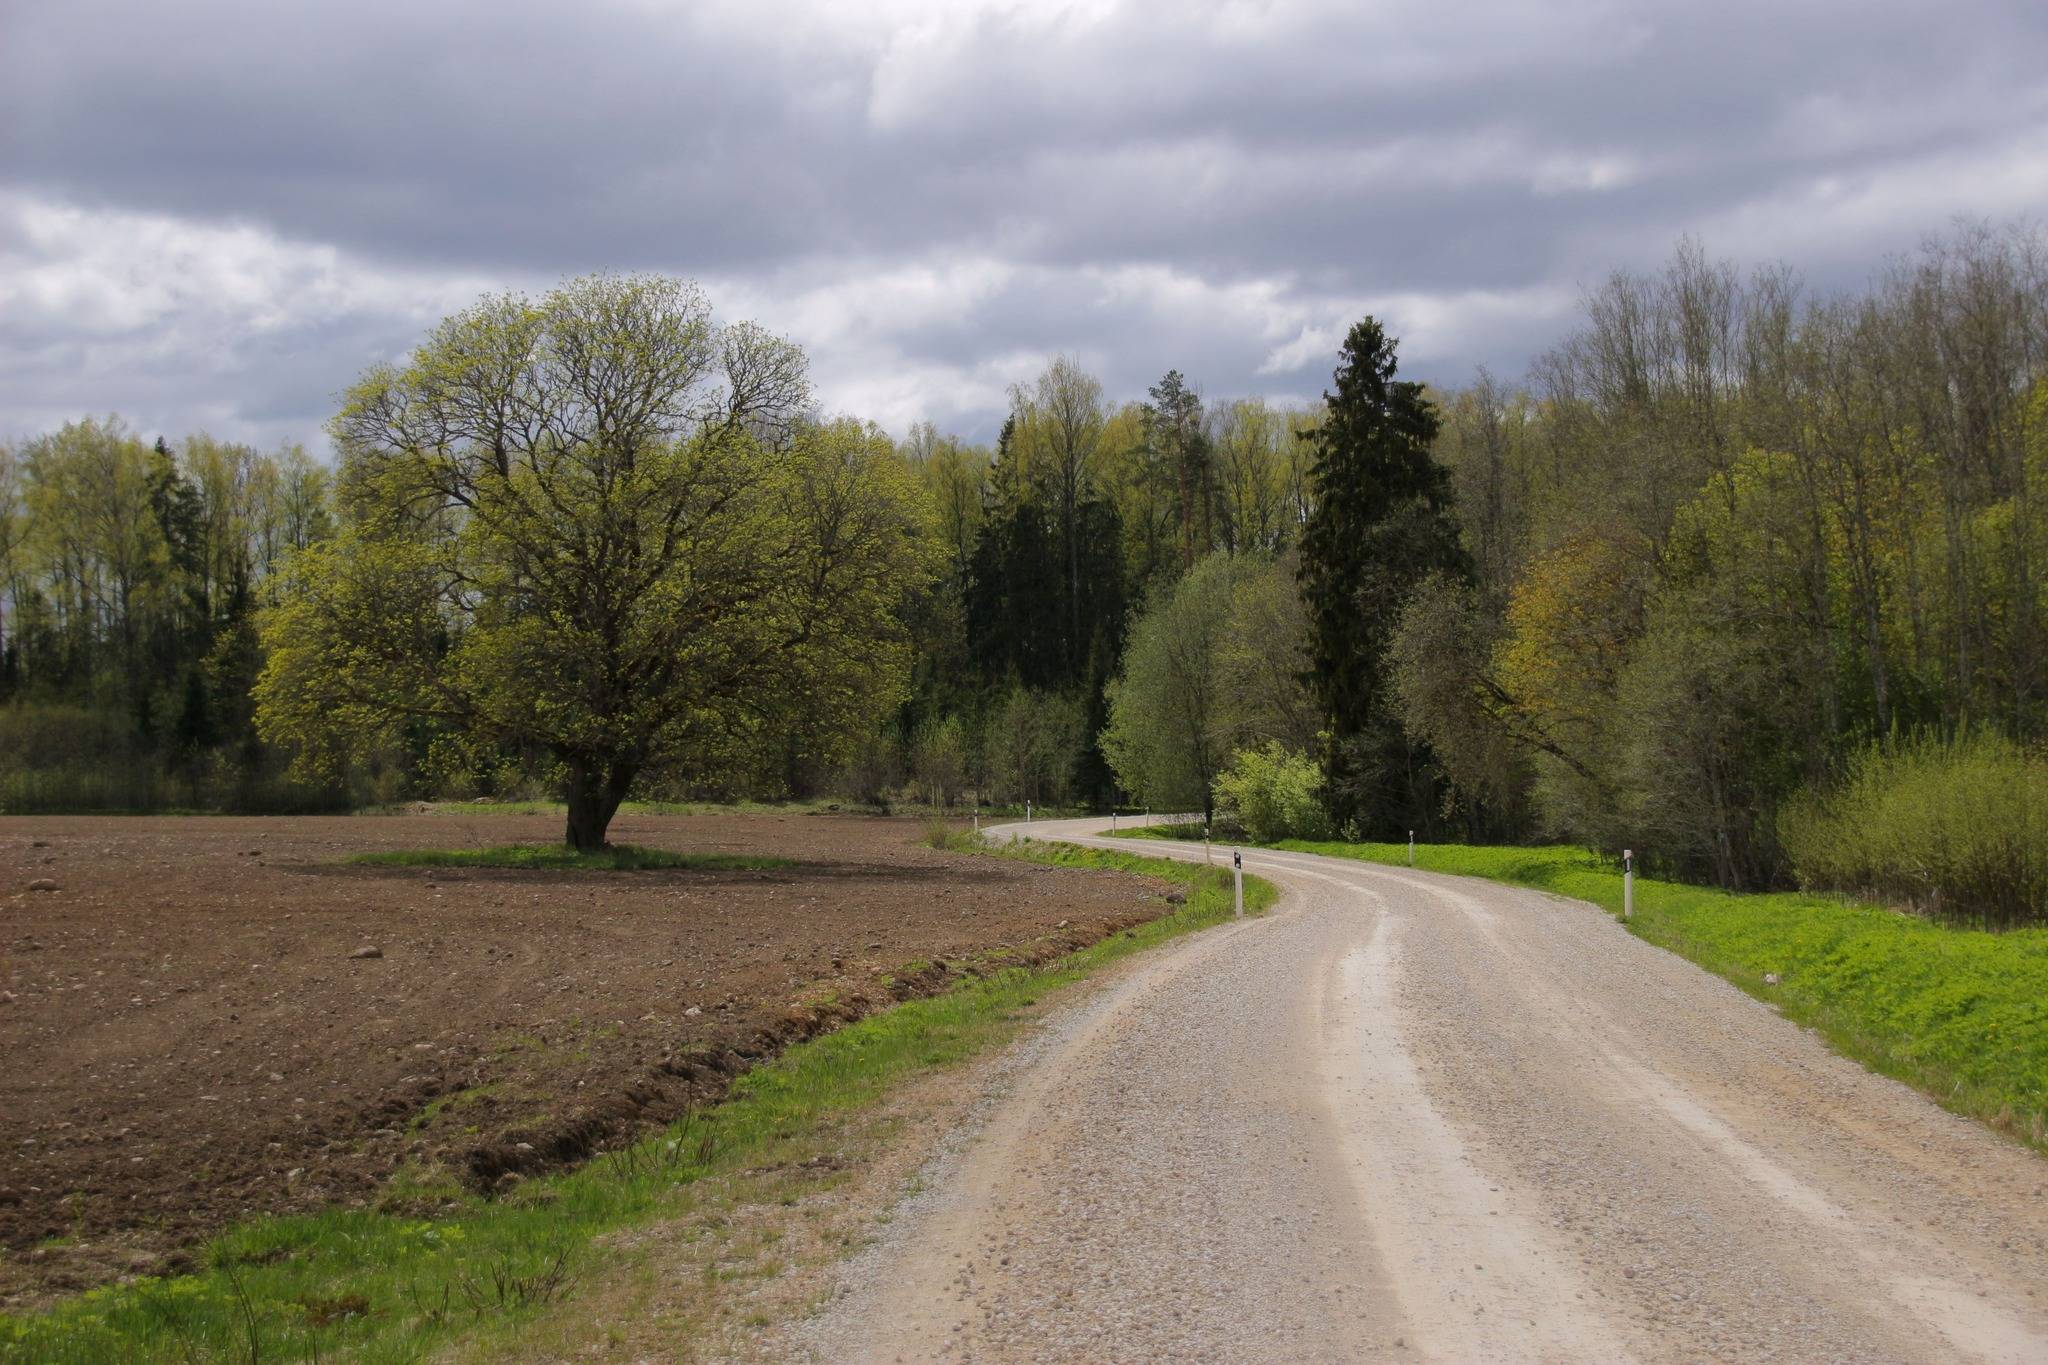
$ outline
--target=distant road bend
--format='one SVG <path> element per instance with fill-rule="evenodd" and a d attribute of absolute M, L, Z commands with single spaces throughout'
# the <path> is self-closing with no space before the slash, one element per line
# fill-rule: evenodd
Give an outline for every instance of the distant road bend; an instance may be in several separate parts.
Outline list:
<path fill-rule="evenodd" d="M 2048 1362 L 2048 1162 L 1854 1063 L 1729 984 L 1635 938 L 1595 908 L 1532 891 L 1320 857 L 1249 849 L 1245 867 L 1285 890 L 1271 917 L 1218 927 L 1134 962 L 1054 1018 L 1011 1065 L 1006 1089 L 852 1271 L 857 1286 L 813 1326 L 812 1351 L 827 1360 L 1648 1361 L 1702 1360 Z M 1012 834 L 1105 846 L 1102 820 L 1006 826 Z M 1201 848 L 1160 843 L 1145 851 L 1199 860 Z"/>

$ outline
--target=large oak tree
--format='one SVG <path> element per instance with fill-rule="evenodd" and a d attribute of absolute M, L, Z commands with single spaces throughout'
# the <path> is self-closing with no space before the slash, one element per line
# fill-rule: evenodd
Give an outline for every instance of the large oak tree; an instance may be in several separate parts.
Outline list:
<path fill-rule="evenodd" d="M 881 432 L 851 422 L 811 423 L 802 353 L 750 324 L 719 326 L 694 286 L 665 278 L 599 277 L 570 282 L 541 298 L 493 296 L 441 323 L 405 365 L 370 370 L 350 393 L 332 428 L 342 456 L 346 525 L 332 541 L 296 556 L 283 602 L 266 623 L 269 660 L 258 690 L 263 731 L 298 748 L 303 768 L 331 766 L 408 726 L 428 725 L 450 746 L 513 744 L 553 755 L 568 806 L 566 841 L 580 850 L 602 847 L 615 810 L 643 776 L 755 772 L 787 761 L 793 741 L 819 757 L 868 729 L 900 697 L 909 664 L 899 608 L 930 574 L 935 550 L 925 498 Z"/>

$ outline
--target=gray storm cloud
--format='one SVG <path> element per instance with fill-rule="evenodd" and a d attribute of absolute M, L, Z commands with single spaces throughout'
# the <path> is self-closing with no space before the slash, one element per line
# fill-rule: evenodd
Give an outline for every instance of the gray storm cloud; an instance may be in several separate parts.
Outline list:
<path fill-rule="evenodd" d="M 898 429 L 921 417 L 984 434 L 998 421 L 1005 387 L 1060 350 L 1078 354 L 1122 397 L 1176 365 L 1213 393 L 1313 394 L 1344 322 L 1370 307 L 1389 317 L 1417 374 L 1455 384 L 1481 362 L 1511 374 L 1568 323 L 1576 291 L 1616 267 L 1653 265 L 1688 231 L 1717 253 L 1789 261 L 1820 286 L 1849 282 L 1955 216 L 2038 216 L 2048 196 L 2048 11 L 2029 3 L 1598 4 L 587 4 L 555 10 L 474 3 L 254 5 L 18 0 L 0 12 L 0 428 L 15 436 L 88 411 L 122 410 L 147 429 L 314 441 L 336 393 L 362 365 L 403 349 L 432 318 L 490 286 L 536 287 L 591 268 L 654 269 L 699 277 L 728 315 L 757 317 L 806 345 L 825 401 Z"/>

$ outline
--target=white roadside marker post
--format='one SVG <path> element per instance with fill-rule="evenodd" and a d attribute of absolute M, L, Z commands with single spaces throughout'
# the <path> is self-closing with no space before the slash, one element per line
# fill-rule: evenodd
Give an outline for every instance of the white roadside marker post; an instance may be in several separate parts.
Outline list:
<path fill-rule="evenodd" d="M 973 828 L 976 835 L 979 835 L 979 811 L 977 802 L 973 815 Z"/>
<path fill-rule="evenodd" d="M 1633 881 L 1632 850 L 1623 850 L 1624 867 L 1624 921 L 1632 919 Z"/>
<path fill-rule="evenodd" d="M 1112 833 L 1114 834 L 1117 829 L 1117 813 L 1113 808 L 1112 813 Z"/>
<path fill-rule="evenodd" d="M 1242 918 L 1244 911 L 1244 896 L 1242 850 L 1233 850 L 1235 906 L 1235 918 Z"/>
<path fill-rule="evenodd" d="M 1409 835 L 1408 862 L 1412 869 L 1416 864 L 1416 860 L 1414 830 L 1410 830 Z"/>
<path fill-rule="evenodd" d="M 1031 823 L 1032 817 L 1032 802 L 1027 798 L 1026 807 L 1026 812 L 1025 823 Z"/>
<path fill-rule="evenodd" d="M 1211 834 L 1210 827 L 1205 823 L 1204 830 L 1205 864 L 1213 864 L 1213 857 L 1211 843 Z"/>

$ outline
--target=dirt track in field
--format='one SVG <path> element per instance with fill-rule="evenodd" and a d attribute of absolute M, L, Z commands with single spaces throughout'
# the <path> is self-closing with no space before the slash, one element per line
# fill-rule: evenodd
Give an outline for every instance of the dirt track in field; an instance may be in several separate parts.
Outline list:
<path fill-rule="evenodd" d="M 119 1275 L 179 1269 L 203 1234 L 244 1215 L 359 1202 L 403 1205 L 388 1179 L 396 1169 L 439 1170 L 476 1189 L 569 1161 L 721 1093 L 732 1073 L 796 1040 L 945 981 L 963 964 L 998 949 L 1037 959 L 1087 943 L 1164 910 L 1151 883 L 926 849 L 918 822 L 844 816 L 621 816 L 614 840 L 674 849 L 775 854 L 801 862 L 787 871 L 570 873 L 349 866 L 348 856 L 377 849 L 484 846 L 558 838 L 557 816 L 439 815 L 273 819 L 144 817 L 0 818 L 0 1306 L 18 1306 Z"/>

